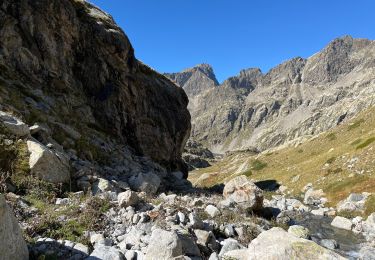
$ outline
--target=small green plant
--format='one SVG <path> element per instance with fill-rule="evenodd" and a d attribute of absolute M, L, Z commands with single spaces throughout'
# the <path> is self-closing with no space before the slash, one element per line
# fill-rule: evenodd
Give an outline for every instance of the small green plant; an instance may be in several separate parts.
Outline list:
<path fill-rule="evenodd" d="M 265 168 L 266 166 L 267 168 L 267 163 L 261 161 L 257 159 L 255 160 L 251 163 L 251 168 L 256 171 L 259 171 Z"/>
<path fill-rule="evenodd" d="M 337 139 L 337 137 L 335 133 L 330 133 L 325 137 L 329 140 L 332 141 Z"/>
<path fill-rule="evenodd" d="M 360 139 L 357 139 L 349 144 L 351 144 L 351 145 L 355 146 L 361 143 L 362 141 L 362 139 L 358 138 Z"/>
<path fill-rule="evenodd" d="M 357 216 L 361 216 L 362 214 L 362 212 L 356 211 L 352 211 L 344 210 L 346 211 L 341 211 L 336 214 L 339 216 L 344 217 L 350 219 L 352 219 L 356 217 Z"/>
<path fill-rule="evenodd" d="M 300 153 L 303 153 L 303 149 L 300 149 L 296 152 Z"/>
<path fill-rule="evenodd" d="M 348 131 L 350 131 L 357 128 L 363 123 L 365 122 L 364 119 L 359 119 L 361 120 L 358 120 L 348 126 Z"/>
<path fill-rule="evenodd" d="M 375 196 L 373 195 L 371 195 L 366 201 L 364 209 L 364 214 L 366 217 L 370 215 L 375 212 Z"/>
<path fill-rule="evenodd" d="M 242 171 L 241 175 L 244 175 L 248 177 L 252 176 L 252 171 L 251 170 L 247 170 L 243 172 Z"/>
<path fill-rule="evenodd" d="M 325 162 L 328 164 L 332 164 L 336 159 L 336 157 L 331 157 Z"/>
<path fill-rule="evenodd" d="M 372 138 L 369 138 L 362 142 L 361 144 L 357 145 L 356 149 L 358 149 L 356 150 L 364 148 L 366 147 L 375 141 L 375 137 L 370 137 Z"/>

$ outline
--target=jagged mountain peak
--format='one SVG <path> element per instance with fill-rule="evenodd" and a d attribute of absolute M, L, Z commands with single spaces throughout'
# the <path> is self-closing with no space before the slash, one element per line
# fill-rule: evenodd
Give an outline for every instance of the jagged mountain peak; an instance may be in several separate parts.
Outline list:
<path fill-rule="evenodd" d="M 374 87 L 375 63 L 375 42 L 367 39 L 355 39 L 348 35 L 334 40 L 319 52 L 308 58 L 296 57 L 281 63 L 264 74 L 258 69 L 254 68 L 243 70 L 237 75 L 229 78 L 218 87 L 194 98 L 194 106 L 190 106 L 193 126 L 192 138 L 202 143 L 216 153 L 222 153 L 227 151 L 252 147 L 262 150 L 279 145 L 283 143 L 301 136 L 320 133 L 355 115 L 362 109 L 371 105 L 375 96 Z M 199 77 L 195 83 L 199 87 Z"/>

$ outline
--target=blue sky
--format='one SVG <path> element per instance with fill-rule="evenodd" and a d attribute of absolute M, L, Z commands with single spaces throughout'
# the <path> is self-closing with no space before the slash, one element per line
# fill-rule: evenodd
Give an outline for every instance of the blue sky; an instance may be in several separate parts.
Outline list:
<path fill-rule="evenodd" d="M 112 15 L 128 36 L 134 46 L 136 57 L 160 72 L 176 72 L 200 63 L 208 63 L 212 65 L 219 80 L 222 81 L 228 77 L 238 74 L 241 69 L 253 67 L 260 67 L 264 73 L 276 65 L 286 60 L 297 56 L 308 57 L 320 50 L 329 42 L 335 38 L 345 35 L 350 35 L 354 37 L 375 39 L 375 0 L 234 0 L 89 0 L 93 3 Z"/>

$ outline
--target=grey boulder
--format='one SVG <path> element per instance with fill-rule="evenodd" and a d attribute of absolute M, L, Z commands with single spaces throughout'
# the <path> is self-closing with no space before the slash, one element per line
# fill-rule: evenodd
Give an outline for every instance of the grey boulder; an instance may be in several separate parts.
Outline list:
<path fill-rule="evenodd" d="M 6 203 L 4 196 L 0 193 L 0 259 L 8 259 L 25 260 L 29 259 L 29 255 L 27 246 L 25 241 L 22 236 L 22 233 L 16 218 L 14 217 L 13 213 L 10 208 Z"/>

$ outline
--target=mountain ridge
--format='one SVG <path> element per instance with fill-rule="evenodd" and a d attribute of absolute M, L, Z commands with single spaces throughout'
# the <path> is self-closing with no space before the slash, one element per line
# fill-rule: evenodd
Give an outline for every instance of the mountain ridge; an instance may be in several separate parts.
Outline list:
<path fill-rule="evenodd" d="M 357 114 L 360 110 L 374 104 L 370 96 L 375 93 L 373 75 L 375 67 L 374 61 L 375 51 L 375 42 L 367 39 L 355 39 L 349 36 L 345 36 L 333 40 L 319 52 L 306 59 L 298 57 L 286 61 L 269 70 L 265 75 L 258 69 L 243 70 L 236 76 L 231 77 L 215 88 L 206 88 L 197 94 L 186 91 L 192 104 L 188 106 L 192 116 L 192 138 L 201 143 L 216 153 L 224 153 L 231 150 L 245 149 L 253 147 L 263 150 L 280 145 L 297 137 L 305 135 L 313 135 L 324 131 Z M 199 79 L 189 83 L 200 87 Z"/>

